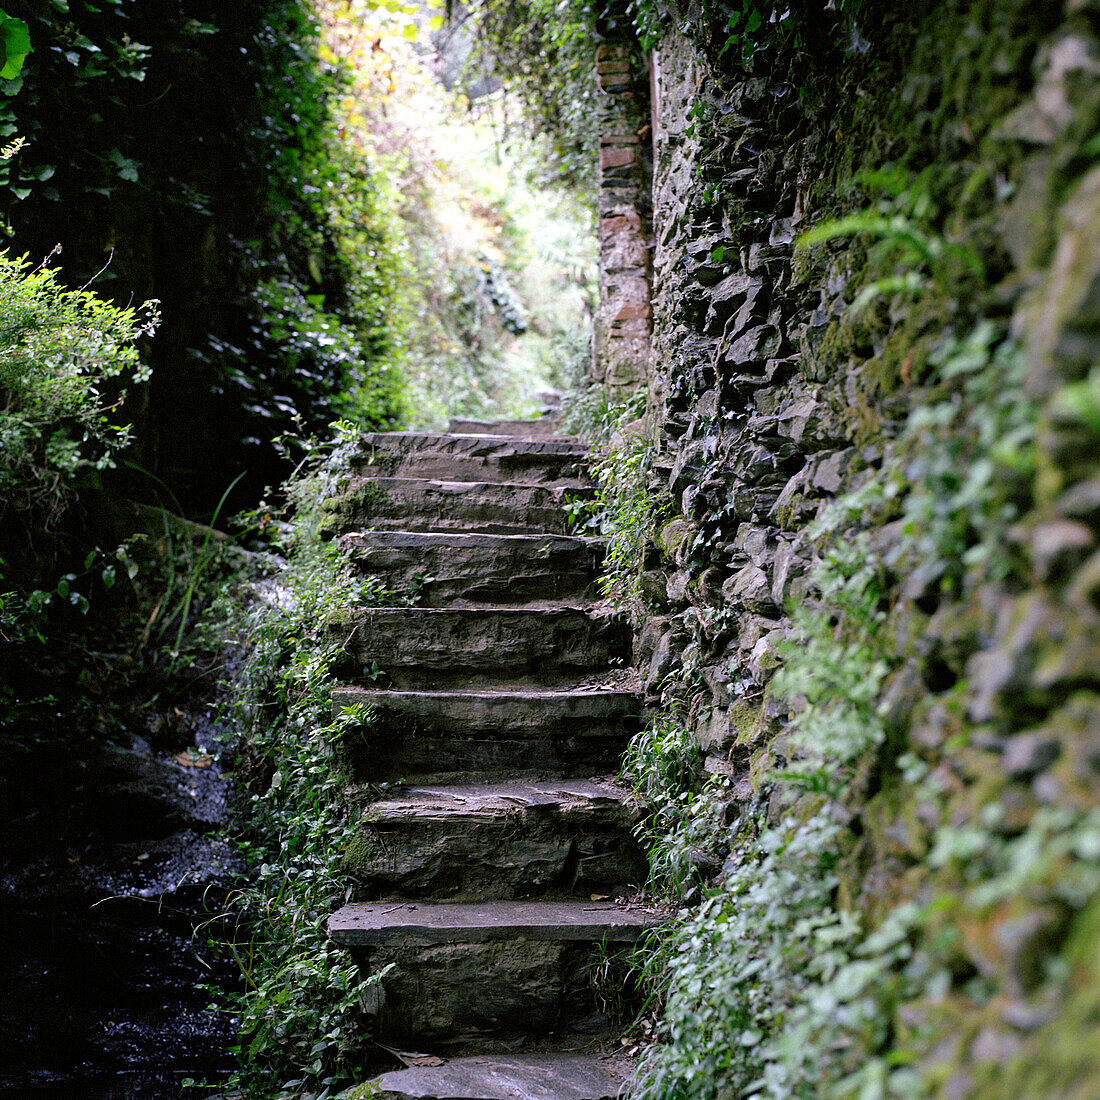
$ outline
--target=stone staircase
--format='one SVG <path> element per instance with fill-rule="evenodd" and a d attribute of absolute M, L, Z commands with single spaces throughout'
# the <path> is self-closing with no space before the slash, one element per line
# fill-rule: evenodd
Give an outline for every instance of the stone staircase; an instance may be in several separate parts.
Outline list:
<path fill-rule="evenodd" d="M 552 420 L 530 422 L 452 421 L 448 433 L 370 433 L 331 507 L 329 530 L 363 571 L 380 577 L 392 591 L 416 593 L 415 606 L 363 608 L 328 624 L 343 647 L 333 708 L 368 705 L 371 719 L 346 733 L 341 749 L 353 785 L 348 792 L 359 823 L 344 860 L 358 899 L 331 916 L 328 932 L 370 973 L 387 967 L 373 1009 L 379 1042 L 417 1054 L 411 1067 L 387 1073 L 362 1087 L 362 1094 L 397 1100 L 604 1100 L 622 1094 L 627 1068 L 602 1048 L 609 1036 L 587 978 L 597 944 L 628 946 L 652 923 L 653 915 L 627 901 L 647 872 L 632 833 L 639 811 L 612 777 L 642 704 L 629 667 L 631 642 L 628 625 L 599 604 L 593 587 L 603 555 L 599 540 L 568 535 L 565 500 L 590 495 L 582 444 L 552 435 Z"/>

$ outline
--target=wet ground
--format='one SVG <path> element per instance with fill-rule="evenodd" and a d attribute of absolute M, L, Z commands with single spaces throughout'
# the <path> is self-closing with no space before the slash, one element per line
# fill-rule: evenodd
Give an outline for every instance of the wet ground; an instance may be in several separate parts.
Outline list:
<path fill-rule="evenodd" d="M 232 1067 L 233 1020 L 212 1007 L 209 987 L 226 987 L 237 979 L 232 966 L 214 945 L 227 931 L 224 903 L 239 871 L 231 849 L 217 834 L 226 821 L 229 785 L 215 758 L 215 720 L 208 702 L 166 708 L 144 707 L 118 730 L 60 728 L 56 738 L 37 735 L 15 760 L 6 760 L 0 788 L 0 1091 L 4 1097 L 152 1100 L 176 1100 L 185 1077 L 217 1083 Z M 72 722 L 72 717 L 59 710 L 58 723 Z"/>

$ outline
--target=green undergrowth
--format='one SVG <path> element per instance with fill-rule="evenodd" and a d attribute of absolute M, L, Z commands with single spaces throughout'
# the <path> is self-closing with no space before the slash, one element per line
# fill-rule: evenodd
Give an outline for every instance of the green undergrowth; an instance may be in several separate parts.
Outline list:
<path fill-rule="evenodd" d="M 654 485 L 656 448 L 638 424 L 644 410 L 645 393 L 641 389 L 623 401 L 609 402 L 602 387 L 585 384 L 578 372 L 573 377 L 564 403 L 563 430 L 586 437 L 592 444 L 591 474 L 596 484 L 595 498 L 567 506 L 577 528 L 599 533 L 606 541 L 606 554 L 599 584 L 601 594 L 619 608 L 636 610 L 640 599 L 639 583 L 647 551 L 655 537 L 658 524 L 668 509 L 668 503 Z"/>
<path fill-rule="evenodd" d="M 335 545 L 319 538 L 320 508 L 354 445 L 354 430 L 347 424 L 332 447 L 311 454 L 288 484 L 289 517 L 284 524 L 261 507 L 254 520 L 267 528 L 281 528 L 276 544 L 284 555 L 271 575 L 230 598 L 218 613 L 231 619 L 230 645 L 240 647 L 244 657 L 232 676 L 229 714 L 237 757 L 237 829 L 241 852 L 249 864 L 248 883 L 233 899 L 240 932 L 229 947 L 240 965 L 245 990 L 228 1006 L 240 1019 L 239 1068 L 231 1084 L 253 1097 L 310 1095 L 319 1098 L 333 1095 L 362 1062 L 365 1021 L 360 1001 L 377 976 L 364 978 L 346 952 L 327 939 L 326 922 L 332 911 L 351 897 L 339 861 L 352 832 L 344 807 L 344 781 L 333 748 L 349 721 L 369 721 L 366 714 L 333 716 L 329 696 L 338 644 L 324 632 L 327 618 L 351 607 L 394 602 L 374 578 L 354 574 Z"/>
<path fill-rule="evenodd" d="M 0 253 L 0 641 L 5 658 L 0 664 L 0 769 L 16 774 L 29 755 L 58 737 L 59 696 L 81 716 L 92 711 L 90 685 L 98 685 L 100 664 L 110 664 L 127 642 L 108 637 L 132 609 L 136 567 L 131 543 L 88 517 L 79 504 L 100 487 L 102 475 L 123 457 L 130 440 L 125 401 L 127 388 L 148 378 L 148 368 L 139 355 L 139 343 L 157 327 L 156 302 L 135 310 L 114 307 L 90 290 L 67 291 L 52 268 Z M 61 684 L 78 679 L 84 689 L 71 701 Z M 111 658 L 90 657 L 88 650 L 111 650 Z"/>

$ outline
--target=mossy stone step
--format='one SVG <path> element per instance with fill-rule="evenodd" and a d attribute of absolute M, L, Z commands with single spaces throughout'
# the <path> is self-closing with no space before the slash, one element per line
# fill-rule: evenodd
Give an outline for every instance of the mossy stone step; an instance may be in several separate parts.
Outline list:
<path fill-rule="evenodd" d="M 345 685 L 332 690 L 334 718 L 349 708 L 367 705 L 374 715 L 367 723 L 348 727 L 339 742 L 344 765 L 356 781 L 374 783 L 405 779 L 423 783 L 461 782 L 476 776 L 488 779 L 578 776 L 616 772 L 626 742 L 636 729 L 643 701 L 633 680 L 606 678 L 595 685 L 554 690 L 540 687 L 518 690 L 391 691 Z"/>
<path fill-rule="evenodd" d="M 458 530 L 463 532 L 568 534 L 572 523 L 564 507 L 572 501 L 591 501 L 595 489 L 585 484 L 551 486 L 485 481 L 449 481 L 424 478 L 349 477 L 341 481 L 333 494 L 321 503 L 325 516 L 322 527 L 326 537 L 354 529 L 373 529 L 413 531 Z"/>
<path fill-rule="evenodd" d="M 476 904 L 388 903 L 345 906 L 329 919 L 329 935 L 351 949 L 366 972 L 384 971 L 374 1005 L 377 1033 L 390 1042 L 414 1044 L 413 1050 L 443 1045 L 462 1048 L 471 1044 L 525 1037 L 545 1039 L 594 1013 L 593 994 L 586 972 L 594 943 L 629 946 L 657 922 L 654 913 L 614 903 L 499 901 Z"/>
<path fill-rule="evenodd" d="M 361 452 L 351 459 L 352 470 L 361 476 L 382 477 L 415 477 L 454 481 L 485 481 L 566 486 L 588 484 L 585 469 L 587 449 L 583 444 L 571 441 L 519 439 L 500 435 L 475 435 L 422 432 L 392 432 L 388 433 L 366 433 L 361 438 Z"/>
<path fill-rule="evenodd" d="M 418 787 L 365 805 L 345 860 L 345 868 L 376 896 L 396 893 L 414 898 L 486 899 L 553 893 L 612 893 L 638 886 L 646 876 L 645 860 L 631 832 L 641 816 L 633 797 L 609 781 L 579 780 L 544 781 L 485 785 Z"/>
<path fill-rule="evenodd" d="M 401 688 L 459 686 L 476 687 L 492 682 L 536 677 L 547 686 L 558 686 L 614 664 L 626 664 L 632 655 L 629 621 L 601 607 L 562 606 L 547 608 L 497 607 L 442 608 L 405 607 L 385 608 L 358 608 L 332 618 L 328 624 L 328 635 L 343 648 L 333 670 L 341 679 L 352 680 L 384 674 L 389 679 L 378 686 Z"/>
<path fill-rule="evenodd" d="M 544 1054 L 523 1056 L 502 1055 L 451 1059 L 437 1066 L 416 1066 L 387 1073 L 342 1094 L 342 1100 L 615 1100 L 626 1093 L 630 1076 L 630 1066 L 614 1059 L 574 1054 Z"/>
<path fill-rule="evenodd" d="M 556 416 L 545 415 L 536 419 L 483 420 L 467 418 L 452 418 L 448 423 L 447 434 L 500 435 L 526 439 L 537 439 L 554 438 L 558 440 L 567 440 L 568 438 L 557 433 L 556 429 L 559 421 Z"/>
<path fill-rule="evenodd" d="M 358 568 L 381 579 L 393 591 L 416 593 L 418 606 L 439 606 L 454 603 L 500 604 L 593 599 L 596 580 L 604 553 L 604 543 L 598 539 L 542 534 L 497 534 L 442 532 L 367 531 L 346 533 L 338 540 Z"/>

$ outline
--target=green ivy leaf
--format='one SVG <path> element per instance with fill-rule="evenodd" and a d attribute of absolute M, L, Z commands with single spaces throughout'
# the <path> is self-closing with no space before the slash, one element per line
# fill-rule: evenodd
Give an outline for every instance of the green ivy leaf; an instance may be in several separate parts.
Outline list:
<path fill-rule="evenodd" d="M 0 12 L 0 46 L 4 53 L 4 63 L 0 71 L 0 77 L 6 80 L 12 80 L 17 77 L 22 69 L 26 57 L 32 50 L 28 25 L 21 20 Z"/>

